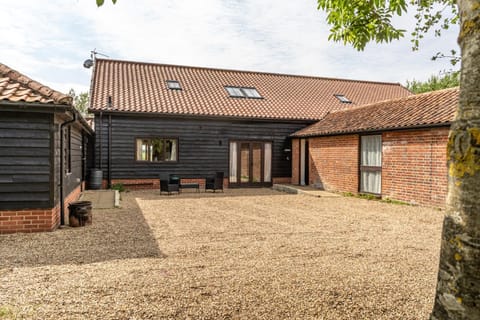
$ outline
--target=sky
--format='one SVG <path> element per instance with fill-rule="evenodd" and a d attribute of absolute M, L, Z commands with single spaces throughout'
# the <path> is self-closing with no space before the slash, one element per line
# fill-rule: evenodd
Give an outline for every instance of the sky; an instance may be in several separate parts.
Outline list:
<path fill-rule="evenodd" d="M 158 0 L 118 0 L 115 6 L 108 0 L 98 9 L 94 0 L 0 0 L 2 4 L 2 23 L 0 27 L 0 62 L 56 90 L 67 93 L 71 87 L 78 93 L 88 91 L 92 69 L 84 69 L 83 63 L 94 49 L 112 59 L 243 70 L 401 83 L 405 85 L 407 80 L 424 80 L 443 71 L 453 69 L 447 59 L 431 61 L 431 57 L 440 51 L 447 53 L 452 49 L 459 50 L 456 41 L 458 27 L 451 28 L 440 37 L 428 36 L 421 42 L 419 51 L 412 51 L 408 33 L 405 39 L 388 44 L 369 44 L 363 52 L 359 52 L 351 47 L 328 41 L 329 27 L 325 21 L 325 13 L 318 11 L 315 0 L 178 0 L 174 1 Z M 395 20 L 398 26 L 411 31 L 414 24 L 413 13 Z"/>

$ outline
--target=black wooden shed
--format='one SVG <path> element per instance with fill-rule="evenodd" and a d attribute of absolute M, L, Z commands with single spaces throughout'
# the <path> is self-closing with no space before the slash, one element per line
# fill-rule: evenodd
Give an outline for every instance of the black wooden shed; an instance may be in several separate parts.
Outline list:
<path fill-rule="evenodd" d="M 73 106 L 71 97 L 51 89 L 0 63 L 0 220 L 0 233 L 15 232 L 28 232 L 52 230 L 67 219 L 67 203 L 77 199 L 83 187 L 86 171 L 86 153 L 88 140 L 93 138 L 93 131 L 81 115 Z"/>

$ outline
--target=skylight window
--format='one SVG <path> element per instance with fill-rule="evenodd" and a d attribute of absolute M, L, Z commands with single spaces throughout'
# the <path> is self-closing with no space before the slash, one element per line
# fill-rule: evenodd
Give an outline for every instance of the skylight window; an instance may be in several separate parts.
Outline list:
<path fill-rule="evenodd" d="M 225 88 L 231 97 L 244 97 L 244 95 L 241 89 L 242 88 L 236 87 L 225 87 Z"/>
<path fill-rule="evenodd" d="M 260 94 L 258 92 L 255 88 L 242 88 L 242 90 L 247 97 L 252 98 L 261 98 Z"/>
<path fill-rule="evenodd" d="M 231 97 L 253 98 L 262 98 L 262 97 L 256 89 L 257 88 L 249 87 L 240 87 L 226 86 L 225 88 Z"/>
<path fill-rule="evenodd" d="M 351 99 L 350 101 L 345 95 L 338 94 L 333 95 L 338 99 L 341 101 L 339 102 L 346 103 L 352 103 Z"/>
<path fill-rule="evenodd" d="M 166 83 L 167 83 L 167 87 L 172 90 L 182 90 L 182 88 L 179 82 L 180 81 L 172 80 L 167 80 Z"/>

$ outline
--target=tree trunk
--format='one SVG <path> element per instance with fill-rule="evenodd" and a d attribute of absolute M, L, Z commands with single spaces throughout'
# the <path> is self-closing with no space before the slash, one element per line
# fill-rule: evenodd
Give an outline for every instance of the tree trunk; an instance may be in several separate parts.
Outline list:
<path fill-rule="evenodd" d="M 437 287 L 434 307 L 430 320 L 451 319 L 480 319 L 480 0 L 458 0 L 460 19 L 460 33 L 458 39 L 462 54 L 462 61 L 460 87 L 460 98 L 456 118 L 451 128 L 448 145 L 449 188 L 447 202 L 447 212 L 444 220 Z"/>

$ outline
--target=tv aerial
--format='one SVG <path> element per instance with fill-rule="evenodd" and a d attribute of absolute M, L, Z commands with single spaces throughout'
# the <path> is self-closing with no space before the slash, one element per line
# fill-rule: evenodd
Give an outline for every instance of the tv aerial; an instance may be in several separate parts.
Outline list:
<path fill-rule="evenodd" d="M 86 68 L 88 69 L 92 67 L 93 66 L 96 59 L 97 55 L 105 57 L 110 57 L 106 55 L 96 51 L 96 47 L 95 49 L 91 51 L 90 58 L 90 59 L 85 60 L 83 64 L 84 68 Z"/>

